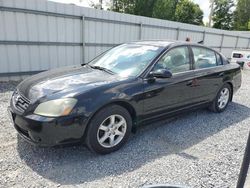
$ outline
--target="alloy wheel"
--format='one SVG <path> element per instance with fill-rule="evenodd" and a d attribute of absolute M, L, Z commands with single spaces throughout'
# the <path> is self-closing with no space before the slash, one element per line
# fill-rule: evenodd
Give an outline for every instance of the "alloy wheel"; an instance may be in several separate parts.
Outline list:
<path fill-rule="evenodd" d="M 117 115 L 111 115 L 104 120 L 100 125 L 97 132 L 97 137 L 98 143 L 102 146 L 106 148 L 110 148 L 115 146 L 121 142 L 126 133 L 127 129 L 127 123 L 124 117 L 120 115 L 116 114 Z"/>
<path fill-rule="evenodd" d="M 229 100 L 230 94 L 230 93 L 229 89 L 225 87 L 225 88 L 222 89 L 220 93 L 220 95 L 218 99 L 218 107 L 221 109 L 225 108 L 225 107 L 227 104 Z"/>

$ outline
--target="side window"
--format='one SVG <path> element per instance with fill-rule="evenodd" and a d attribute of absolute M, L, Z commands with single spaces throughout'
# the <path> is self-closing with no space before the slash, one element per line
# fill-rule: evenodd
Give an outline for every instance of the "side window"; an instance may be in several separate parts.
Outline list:
<path fill-rule="evenodd" d="M 156 64 L 154 68 L 154 70 L 163 69 L 167 69 L 174 73 L 182 72 L 190 70 L 190 64 L 189 51 L 187 47 L 183 46 L 184 47 L 177 47 L 171 50 L 164 55 Z"/>
<path fill-rule="evenodd" d="M 223 62 L 220 55 L 217 53 L 216 52 L 217 65 L 223 65 Z"/>
<path fill-rule="evenodd" d="M 196 69 L 208 68 L 217 66 L 217 62 L 215 52 L 211 50 L 205 48 L 199 47 L 192 47 L 193 52 L 194 56 L 195 66 Z"/>

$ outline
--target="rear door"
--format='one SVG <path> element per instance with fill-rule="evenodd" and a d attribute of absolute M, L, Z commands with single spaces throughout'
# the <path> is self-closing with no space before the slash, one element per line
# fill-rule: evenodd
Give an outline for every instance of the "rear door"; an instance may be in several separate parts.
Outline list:
<path fill-rule="evenodd" d="M 206 102 L 211 101 L 215 97 L 218 90 L 221 86 L 223 82 L 224 72 L 223 62 L 221 56 L 216 52 L 208 48 L 197 46 L 192 46 L 191 49 L 192 49 L 194 66 L 195 83 L 197 83 L 193 86 L 195 89 L 195 102 Z"/>

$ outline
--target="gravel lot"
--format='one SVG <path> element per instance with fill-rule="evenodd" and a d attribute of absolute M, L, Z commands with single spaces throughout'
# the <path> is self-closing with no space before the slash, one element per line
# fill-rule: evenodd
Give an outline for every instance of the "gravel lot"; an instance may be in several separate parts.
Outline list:
<path fill-rule="evenodd" d="M 10 96 L 16 84 L 17 83 L 0 83 L 0 172 L 0 187 L 68 187 L 72 186 L 85 187 L 139 187 L 150 184 L 157 183 L 171 183 L 190 186 L 191 187 L 235 187 L 249 130 L 250 126 L 250 72 L 243 72 L 243 83 L 242 87 L 224 113 L 216 114 L 203 109 L 185 114 L 172 119 L 159 122 L 140 128 L 136 134 L 132 135 L 128 143 L 120 150 L 109 155 L 101 156 L 89 152 L 85 147 L 81 146 L 46 148 L 39 148 L 30 145 L 19 138 L 10 122 L 6 111 L 9 101 Z"/>

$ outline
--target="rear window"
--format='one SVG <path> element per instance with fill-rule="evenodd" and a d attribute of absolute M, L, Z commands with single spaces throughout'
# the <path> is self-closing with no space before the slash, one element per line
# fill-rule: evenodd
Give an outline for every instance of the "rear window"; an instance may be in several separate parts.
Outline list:
<path fill-rule="evenodd" d="M 217 60 L 215 52 L 209 49 L 208 49 L 201 47 L 192 47 L 193 53 L 194 54 L 195 68 L 198 69 L 208 68 L 217 66 Z"/>
<path fill-rule="evenodd" d="M 238 53 L 233 53 L 233 58 L 242 58 L 244 56 L 242 54 Z"/>

